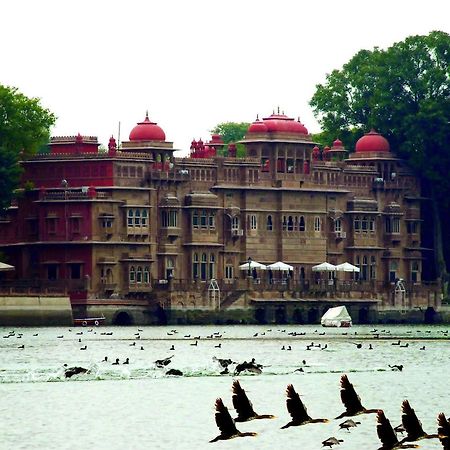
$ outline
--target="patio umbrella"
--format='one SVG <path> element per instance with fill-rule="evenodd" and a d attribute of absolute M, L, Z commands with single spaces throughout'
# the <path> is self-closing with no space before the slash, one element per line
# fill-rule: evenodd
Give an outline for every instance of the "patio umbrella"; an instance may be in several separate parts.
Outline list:
<path fill-rule="evenodd" d="M 322 272 L 320 271 L 329 272 L 334 271 L 336 270 L 336 266 L 332 264 L 325 262 L 321 263 L 312 267 L 312 271 L 317 271 Z"/>
<path fill-rule="evenodd" d="M 249 270 L 256 269 L 265 270 L 266 268 L 266 266 L 256 261 L 251 260 L 250 263 L 247 262 L 240 265 L 239 268 L 241 270 Z"/>
<path fill-rule="evenodd" d="M 355 272 L 359 273 L 360 271 L 360 269 L 358 267 L 351 264 L 347 262 L 344 262 L 344 263 L 337 265 L 336 268 L 337 271 L 350 272 Z"/>
<path fill-rule="evenodd" d="M 15 268 L 14 266 L 10 265 L 9 265 L 5 263 L 0 262 L 0 271 L 7 271 L 14 270 Z"/>
<path fill-rule="evenodd" d="M 267 269 L 282 271 L 291 271 L 293 270 L 293 266 L 292 266 L 280 261 L 276 262 L 267 266 Z"/>

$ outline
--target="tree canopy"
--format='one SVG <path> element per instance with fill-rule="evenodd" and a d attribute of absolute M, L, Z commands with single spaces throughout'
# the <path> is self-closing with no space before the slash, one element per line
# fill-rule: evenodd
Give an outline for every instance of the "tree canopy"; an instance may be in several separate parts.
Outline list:
<path fill-rule="evenodd" d="M 356 141 L 362 134 L 374 128 L 388 139 L 392 150 L 407 160 L 411 166 L 424 180 L 434 199 L 439 201 L 442 220 L 448 220 L 450 184 L 450 151 L 449 147 L 450 137 L 450 35 L 441 31 L 434 31 L 424 36 L 412 36 L 385 49 L 361 50 L 355 55 L 339 70 L 335 70 L 326 76 L 326 82 L 316 86 L 316 91 L 310 102 L 323 130 L 322 137 L 340 137 L 348 149 L 353 148 Z"/>
<path fill-rule="evenodd" d="M 15 190 L 19 185 L 21 172 L 20 160 L 35 153 L 44 143 L 48 142 L 50 128 L 54 123 L 56 118 L 49 110 L 42 107 L 38 98 L 29 98 L 19 92 L 16 88 L 0 85 L 0 210 L 9 206 Z"/>
<path fill-rule="evenodd" d="M 243 138 L 247 131 L 250 124 L 246 122 L 223 122 L 215 126 L 210 132 L 213 133 L 220 134 L 225 144 L 235 143 Z"/>

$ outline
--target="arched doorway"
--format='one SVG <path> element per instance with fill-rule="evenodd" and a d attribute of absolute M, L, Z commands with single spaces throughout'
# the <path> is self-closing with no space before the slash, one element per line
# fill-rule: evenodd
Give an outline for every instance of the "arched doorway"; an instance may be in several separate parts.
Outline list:
<path fill-rule="evenodd" d="M 278 307 L 275 312 L 275 319 L 276 323 L 281 324 L 285 324 L 286 322 L 286 311 L 284 307 Z"/>
<path fill-rule="evenodd" d="M 293 313 L 293 317 L 292 318 L 294 323 L 301 324 L 305 323 L 304 322 L 303 319 L 303 315 L 301 310 L 299 309 L 295 309 Z"/>
<path fill-rule="evenodd" d="M 158 304 L 157 308 L 156 309 L 155 314 L 158 326 L 159 325 L 167 325 L 167 315 L 165 310 Z"/>
<path fill-rule="evenodd" d="M 425 312 L 424 321 L 427 324 L 433 324 L 435 321 L 435 316 L 436 312 L 433 307 L 431 307 L 431 306 L 427 308 Z"/>
<path fill-rule="evenodd" d="M 259 308 L 255 310 L 255 320 L 260 324 L 265 324 L 267 323 L 266 318 L 266 312 L 264 308 Z"/>
<path fill-rule="evenodd" d="M 128 326 L 133 324 L 132 316 L 128 313 L 124 311 L 120 311 L 115 317 L 113 321 L 114 326 L 115 325 L 124 326 Z"/>
<path fill-rule="evenodd" d="M 317 308 L 310 308 L 308 312 L 308 323 L 317 323 L 319 315 L 318 310 Z"/>
<path fill-rule="evenodd" d="M 367 307 L 364 307 L 359 310 L 358 321 L 359 324 L 368 324 L 369 322 L 369 311 Z"/>

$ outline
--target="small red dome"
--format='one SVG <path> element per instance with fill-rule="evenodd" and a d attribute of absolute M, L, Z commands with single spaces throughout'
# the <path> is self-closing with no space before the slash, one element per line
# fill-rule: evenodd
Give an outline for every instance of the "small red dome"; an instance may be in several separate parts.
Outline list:
<path fill-rule="evenodd" d="M 343 148 L 343 144 L 341 140 L 339 139 L 337 139 L 333 142 L 332 147 L 335 148 Z"/>
<path fill-rule="evenodd" d="M 213 134 L 211 138 L 211 143 L 223 143 L 223 142 L 222 138 L 220 134 Z"/>
<path fill-rule="evenodd" d="M 134 127 L 130 133 L 129 138 L 130 141 L 165 141 L 166 137 L 164 131 L 157 124 L 150 121 L 147 114 L 144 121 L 139 123 Z"/>
<path fill-rule="evenodd" d="M 355 148 L 355 152 L 390 152 L 390 147 L 389 142 L 383 136 L 372 129 L 369 133 L 367 133 L 357 141 Z"/>
<path fill-rule="evenodd" d="M 264 122 L 259 120 L 259 118 L 257 118 L 256 121 L 255 121 L 251 124 L 250 125 L 248 129 L 248 133 L 267 133 L 268 131 L 268 129 Z"/>

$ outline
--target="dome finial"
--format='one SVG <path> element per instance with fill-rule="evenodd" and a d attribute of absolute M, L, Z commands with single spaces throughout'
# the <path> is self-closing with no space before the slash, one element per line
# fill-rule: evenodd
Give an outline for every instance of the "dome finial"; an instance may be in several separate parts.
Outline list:
<path fill-rule="evenodd" d="M 145 119 L 148 120 L 149 120 L 148 108 L 146 111 L 146 115 Z"/>
<path fill-rule="evenodd" d="M 259 114 L 257 114 L 256 119 L 256 121 L 259 121 Z"/>
<path fill-rule="evenodd" d="M 277 110 L 278 116 L 280 113 L 280 108 L 278 105 Z"/>

